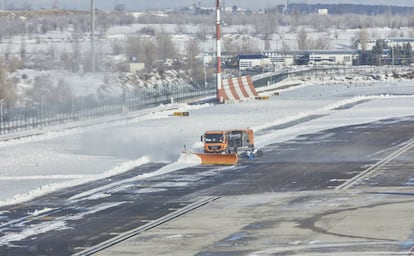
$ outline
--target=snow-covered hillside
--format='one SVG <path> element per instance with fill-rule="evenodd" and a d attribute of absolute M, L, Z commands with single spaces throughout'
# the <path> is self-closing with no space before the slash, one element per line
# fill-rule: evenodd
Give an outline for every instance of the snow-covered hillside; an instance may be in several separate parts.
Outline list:
<path fill-rule="evenodd" d="M 9 66 L 11 81 L 17 86 L 18 106 L 28 105 L 25 93 L 33 87 L 36 78 L 41 77 L 53 85 L 64 84 L 70 88 L 65 98 L 84 96 L 102 97 L 111 96 L 119 97 L 124 88 L 152 88 L 167 85 L 188 86 L 190 81 L 204 85 L 204 76 L 214 81 L 214 61 L 206 67 L 202 64 L 210 58 L 201 59 L 204 55 L 213 56 L 216 48 L 215 33 L 214 12 L 210 15 L 196 15 L 185 13 L 151 12 L 123 13 L 99 12 L 95 40 L 95 56 L 97 60 L 97 72 L 90 73 L 91 53 L 91 37 L 88 14 L 84 12 L 57 10 L 44 10 L 37 12 L 17 12 L 5 13 L 3 18 L 11 20 L 16 23 L 7 24 L 4 32 L 0 31 L 0 54 Z M 261 29 L 268 21 L 276 18 L 263 16 L 259 11 L 255 20 L 247 15 L 223 13 L 222 46 L 224 52 L 260 53 L 266 50 L 286 52 L 298 50 L 298 32 L 304 28 L 307 33 L 307 41 L 314 42 L 310 45 L 322 47 L 317 49 L 342 50 L 355 49 L 355 40 L 360 36 L 362 26 L 347 26 L 346 16 L 333 18 L 339 24 L 325 24 L 323 18 L 317 26 L 313 23 L 321 17 L 309 15 L 300 16 L 302 22 L 288 23 L 289 17 L 277 16 L 277 22 L 271 32 Z M 161 67 L 169 70 L 161 73 L 147 70 L 147 74 L 136 75 L 129 65 L 131 61 L 143 62 L 145 58 L 142 50 L 135 55 L 128 51 L 136 50 L 135 46 L 143 45 L 143 39 L 148 40 L 156 47 L 158 35 L 166 35 L 173 42 L 175 55 L 179 60 L 180 67 Z M 405 25 L 405 19 L 396 25 L 399 17 L 389 17 L 393 27 L 372 28 L 367 26 L 366 32 L 369 39 L 412 37 L 413 29 Z M 196 41 L 199 47 L 197 63 L 199 67 L 192 74 L 184 64 L 187 57 L 188 44 Z M 156 66 L 167 61 L 163 56 L 153 60 Z M 146 19 L 140 21 L 136 18 L 147 14 Z M 361 23 L 370 17 L 361 16 Z M 130 23 L 120 22 L 129 18 Z M 165 21 L 157 19 L 164 16 Z M 151 55 L 161 55 L 155 52 Z M 229 71 L 224 68 L 224 74 Z"/>

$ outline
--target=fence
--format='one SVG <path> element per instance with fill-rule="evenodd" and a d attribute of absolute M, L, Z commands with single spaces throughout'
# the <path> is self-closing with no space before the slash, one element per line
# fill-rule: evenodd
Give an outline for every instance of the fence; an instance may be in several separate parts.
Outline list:
<path fill-rule="evenodd" d="M 266 86 L 280 82 L 289 77 L 289 71 L 286 69 L 279 72 L 273 73 L 266 73 L 252 77 L 252 79 L 254 83 L 255 88 L 263 87 Z"/>
<path fill-rule="evenodd" d="M 199 98 L 203 96 L 212 96 L 216 93 L 214 88 L 204 88 L 196 89 L 188 87 L 167 86 L 155 89 L 145 89 L 130 91 L 124 91 L 124 94 L 116 98 L 112 98 L 100 101 L 86 97 L 71 100 L 70 104 L 64 110 L 41 103 L 25 109 L 9 109 L 5 112 L 2 102 L 2 109 L 0 117 L 0 135 L 41 128 L 49 126 L 111 115 L 123 114 L 129 111 L 134 111 L 165 103 L 170 103 L 172 100 L 176 102 L 182 102 L 194 98 Z M 320 77 L 358 74 L 368 76 L 378 74 L 379 69 L 391 72 L 404 67 L 366 67 L 362 66 L 354 67 L 314 67 L 301 70 L 290 71 L 286 69 L 276 73 L 265 73 L 251 77 L 256 88 L 265 86 L 279 82 L 289 77 L 296 77 L 300 78 L 313 77 Z"/>
<path fill-rule="evenodd" d="M 130 92 L 126 91 L 117 98 L 106 99 L 105 101 L 98 101 L 89 97 L 79 98 L 72 100 L 70 106 L 63 111 L 56 111 L 56 107 L 41 103 L 28 108 L 20 108 L 4 110 L 0 118 L 0 135 L 1 135 L 41 128 L 49 126 L 67 123 L 112 115 L 122 115 L 129 111 L 133 111 L 171 102 L 182 102 L 194 98 L 199 98 L 203 96 L 212 95 L 215 93 L 215 89 L 195 89 L 183 88 L 179 89 L 175 88 L 144 89 L 137 91 Z"/>

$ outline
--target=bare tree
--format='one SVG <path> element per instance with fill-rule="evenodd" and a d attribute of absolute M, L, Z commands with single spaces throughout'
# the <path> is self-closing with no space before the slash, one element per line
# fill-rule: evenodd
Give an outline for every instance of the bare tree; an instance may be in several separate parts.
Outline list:
<path fill-rule="evenodd" d="M 51 102 L 53 99 L 51 93 L 53 86 L 53 82 L 50 77 L 45 75 L 43 75 L 35 77 L 34 82 L 32 88 L 31 88 L 26 91 L 26 96 L 32 104 L 42 104 Z"/>
<path fill-rule="evenodd" d="M 55 90 L 54 89 L 53 94 L 55 98 L 56 103 L 63 106 L 69 103 L 71 100 L 73 96 L 73 94 L 72 90 L 70 86 L 65 80 L 61 79 L 59 80 L 58 81 Z"/>
<path fill-rule="evenodd" d="M 9 40 L 6 45 L 6 48 L 4 54 L 5 56 L 4 57 L 7 62 L 10 58 L 10 57 L 12 46 L 12 42 L 13 41 Z"/>
<path fill-rule="evenodd" d="M 15 103 L 17 99 L 17 95 L 16 90 L 14 85 L 10 79 L 8 79 L 7 70 L 6 66 L 4 64 L 0 64 L 0 100 L 4 100 L 6 105 L 6 106 L 10 106 L 14 104 Z"/>
<path fill-rule="evenodd" d="M 277 23 L 276 13 L 272 12 L 274 13 L 268 13 L 264 15 L 258 16 L 256 16 L 255 22 L 255 26 L 256 34 L 262 34 L 266 36 L 267 35 L 275 33 L 277 30 L 277 26 L 276 21 Z"/>
<path fill-rule="evenodd" d="M 73 54 L 71 62 L 72 64 L 72 70 L 73 72 L 77 72 L 79 71 L 79 67 L 81 63 L 81 52 L 80 35 L 77 33 L 73 33 L 71 38 L 72 50 Z"/>
<path fill-rule="evenodd" d="M 320 50 L 325 50 L 329 49 L 330 45 L 330 41 L 329 37 L 321 36 L 315 40 L 309 40 L 309 49 Z"/>
<path fill-rule="evenodd" d="M 157 51 L 158 53 L 157 45 L 151 39 L 147 39 L 143 41 L 143 59 L 145 64 L 145 68 L 150 71 L 153 67 L 155 60 L 159 59 L 158 58 Z"/>
<path fill-rule="evenodd" d="M 192 40 L 187 43 L 186 48 L 186 53 L 188 69 L 190 73 L 190 76 L 193 82 L 193 83 L 197 83 L 199 81 L 203 80 L 204 77 L 203 66 L 197 61 L 197 57 L 200 53 L 201 52 L 199 43 L 194 40 Z"/>
<path fill-rule="evenodd" d="M 256 53 L 260 51 L 257 46 L 257 44 L 253 41 L 251 37 L 250 37 L 246 35 L 244 36 L 243 36 L 237 40 L 234 39 L 230 37 L 225 37 L 223 41 L 224 50 L 227 52 L 231 53 L 232 55 L 243 54 L 249 54 Z"/>
<path fill-rule="evenodd" d="M 255 44 L 253 40 L 249 37 L 242 37 L 242 38 L 239 49 L 240 49 L 240 53 L 248 53 L 246 54 L 258 53 L 259 51 L 258 47 L 257 49 L 257 44 Z"/>
<path fill-rule="evenodd" d="M 128 37 L 125 43 L 125 49 L 126 53 L 130 60 L 135 61 L 144 61 L 143 54 L 143 48 L 142 50 L 143 40 L 140 38 L 135 36 L 132 36 Z"/>
<path fill-rule="evenodd" d="M 157 33 L 156 36 L 156 43 L 158 47 L 158 54 L 159 58 L 163 60 L 170 59 L 174 59 L 176 56 L 176 48 L 172 41 L 172 40 L 169 34 L 167 34 L 162 28 L 161 32 Z"/>
<path fill-rule="evenodd" d="M 47 104 L 49 110 L 60 110 L 65 107 L 69 104 L 73 96 L 71 89 L 67 82 L 63 80 L 54 81 L 50 76 L 45 75 L 42 75 L 35 77 L 33 87 L 26 91 L 26 96 L 31 104 L 43 105 Z"/>
<path fill-rule="evenodd" d="M 366 28 L 362 28 L 359 33 L 358 39 L 360 46 L 362 52 L 365 52 L 367 50 L 367 46 L 369 38 L 368 32 Z"/>
<path fill-rule="evenodd" d="M 186 24 L 180 24 L 182 23 L 176 25 L 176 34 L 186 34 L 187 32 L 185 25 Z"/>
<path fill-rule="evenodd" d="M 105 66 L 104 59 L 102 58 L 103 56 L 102 43 L 100 42 L 98 42 L 97 47 L 95 51 L 95 62 L 96 60 L 95 66 L 95 70 L 98 71 L 102 71 L 102 70 Z M 83 71 L 86 72 L 92 72 L 92 59 L 89 57 L 93 54 L 92 53 L 90 48 L 89 50 L 84 56 L 82 60 Z"/>
<path fill-rule="evenodd" d="M 263 39 L 265 40 L 265 48 L 266 50 L 270 49 L 270 42 L 272 38 L 272 35 L 277 32 L 277 26 L 278 28 L 277 19 L 277 15 L 276 11 L 269 11 L 269 12 L 262 16 L 257 16 L 255 23 L 256 32 L 257 34 L 261 34 Z"/>
<path fill-rule="evenodd" d="M 393 38 L 395 38 L 399 36 L 399 29 L 393 29 L 388 33 L 388 37 Z"/>
<path fill-rule="evenodd" d="M 62 64 L 63 68 L 69 71 L 73 71 L 73 62 L 72 55 L 66 52 L 62 52 L 60 56 L 61 66 Z"/>
<path fill-rule="evenodd" d="M 214 34 L 214 29 L 213 27 L 206 24 L 201 24 L 198 26 L 197 37 L 198 39 L 202 40 L 206 40 L 208 35 L 210 34 L 210 35 Z"/>
<path fill-rule="evenodd" d="M 239 51 L 238 47 L 239 47 L 237 43 L 235 43 L 235 39 L 234 41 L 231 37 L 224 37 L 222 41 L 223 46 L 223 50 L 230 54 L 237 54 Z"/>
<path fill-rule="evenodd" d="M 288 52 L 290 49 L 288 42 L 286 41 L 286 37 L 285 33 L 279 33 L 279 37 L 281 42 L 281 49 L 280 49 L 284 56 L 286 56 Z"/>
<path fill-rule="evenodd" d="M 410 29 L 408 33 L 409 33 L 409 37 L 414 37 L 414 29 Z M 414 21 L 414 18 L 413 19 Z"/>
<path fill-rule="evenodd" d="M 9 72 L 14 72 L 18 69 L 22 68 L 23 67 L 23 63 L 18 57 L 14 56 L 10 58 L 7 63 L 8 64 L 8 68 Z"/>
<path fill-rule="evenodd" d="M 26 42 L 24 37 L 21 38 L 20 51 L 20 58 L 23 60 L 27 59 L 26 58 Z"/>
<path fill-rule="evenodd" d="M 196 62 L 196 58 L 200 53 L 201 51 L 200 46 L 198 42 L 194 40 L 190 40 L 186 45 L 186 56 L 188 61 L 188 65 L 191 66 L 195 64 Z"/>
<path fill-rule="evenodd" d="M 57 57 L 56 56 L 56 54 L 57 50 L 56 47 L 54 43 L 53 43 L 51 44 L 50 44 L 46 50 L 47 55 L 53 58 Z"/>
<path fill-rule="evenodd" d="M 301 50 L 307 50 L 308 48 L 308 35 L 305 29 L 303 28 L 301 28 L 297 35 L 297 39 L 298 49 Z"/>
<path fill-rule="evenodd" d="M 110 45 L 112 50 L 112 54 L 114 55 L 118 55 L 122 53 L 123 53 L 124 49 L 122 43 L 116 40 L 115 41 L 111 41 Z"/>

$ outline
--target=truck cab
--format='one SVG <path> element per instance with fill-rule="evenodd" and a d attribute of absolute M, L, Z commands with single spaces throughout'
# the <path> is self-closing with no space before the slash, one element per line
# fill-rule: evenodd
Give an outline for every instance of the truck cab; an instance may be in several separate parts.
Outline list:
<path fill-rule="evenodd" d="M 249 150 L 254 148 L 254 143 L 253 130 L 249 129 L 243 130 L 224 130 L 206 131 L 204 135 L 201 138 L 201 140 L 204 144 L 204 153 L 235 153 Z"/>

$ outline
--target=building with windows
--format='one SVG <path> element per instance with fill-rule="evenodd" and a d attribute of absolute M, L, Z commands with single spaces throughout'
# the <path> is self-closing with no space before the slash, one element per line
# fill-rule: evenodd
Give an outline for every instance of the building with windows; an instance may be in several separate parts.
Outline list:
<path fill-rule="evenodd" d="M 358 56 L 358 51 L 351 50 L 315 50 L 313 51 L 307 51 L 309 54 L 309 60 L 308 65 L 339 65 L 352 66 L 354 62 Z"/>
<path fill-rule="evenodd" d="M 370 51 L 375 46 L 377 41 L 380 40 L 381 40 L 386 43 L 389 47 L 396 47 L 398 46 L 403 47 L 404 44 L 411 44 L 411 46 L 414 46 L 414 38 L 389 38 L 387 39 L 371 39 L 366 41 L 366 50 Z M 362 48 L 361 42 L 359 40 L 358 42 L 358 49 L 361 50 Z"/>
<path fill-rule="evenodd" d="M 238 67 L 240 73 L 252 71 L 253 72 L 263 71 L 265 72 L 278 70 L 278 69 L 295 65 L 335 65 L 352 66 L 358 58 L 360 52 L 357 50 L 308 50 L 304 51 L 289 51 L 285 52 L 277 51 L 264 51 L 263 53 L 253 54 L 246 54 L 238 55 L 236 60 L 235 56 L 231 58 L 225 54 L 222 58 L 224 62 L 228 59 L 234 60 L 235 65 L 229 65 L 232 67 Z M 204 55 L 203 62 L 206 63 L 212 63 L 215 59 L 214 54 Z"/>
<path fill-rule="evenodd" d="M 356 50 L 307 50 L 305 51 L 289 51 L 284 53 L 275 51 L 267 51 L 263 53 L 264 57 L 269 59 L 268 61 L 272 65 L 279 67 L 297 65 L 342 65 L 351 66 L 357 58 L 359 52 Z"/>
<path fill-rule="evenodd" d="M 238 56 L 239 64 L 239 71 L 241 71 L 252 70 L 261 68 L 261 69 L 268 64 L 270 64 L 269 59 L 264 56 L 265 55 L 259 54 L 249 54 L 247 55 L 240 55 Z"/>
<path fill-rule="evenodd" d="M 266 51 L 261 54 L 238 55 L 239 63 L 239 71 L 255 71 L 259 70 L 268 71 L 273 71 L 285 67 L 296 65 L 337 65 L 352 66 L 358 57 L 359 51 L 355 50 L 309 50 L 305 51 L 290 51 L 286 52 L 270 51 Z"/>

